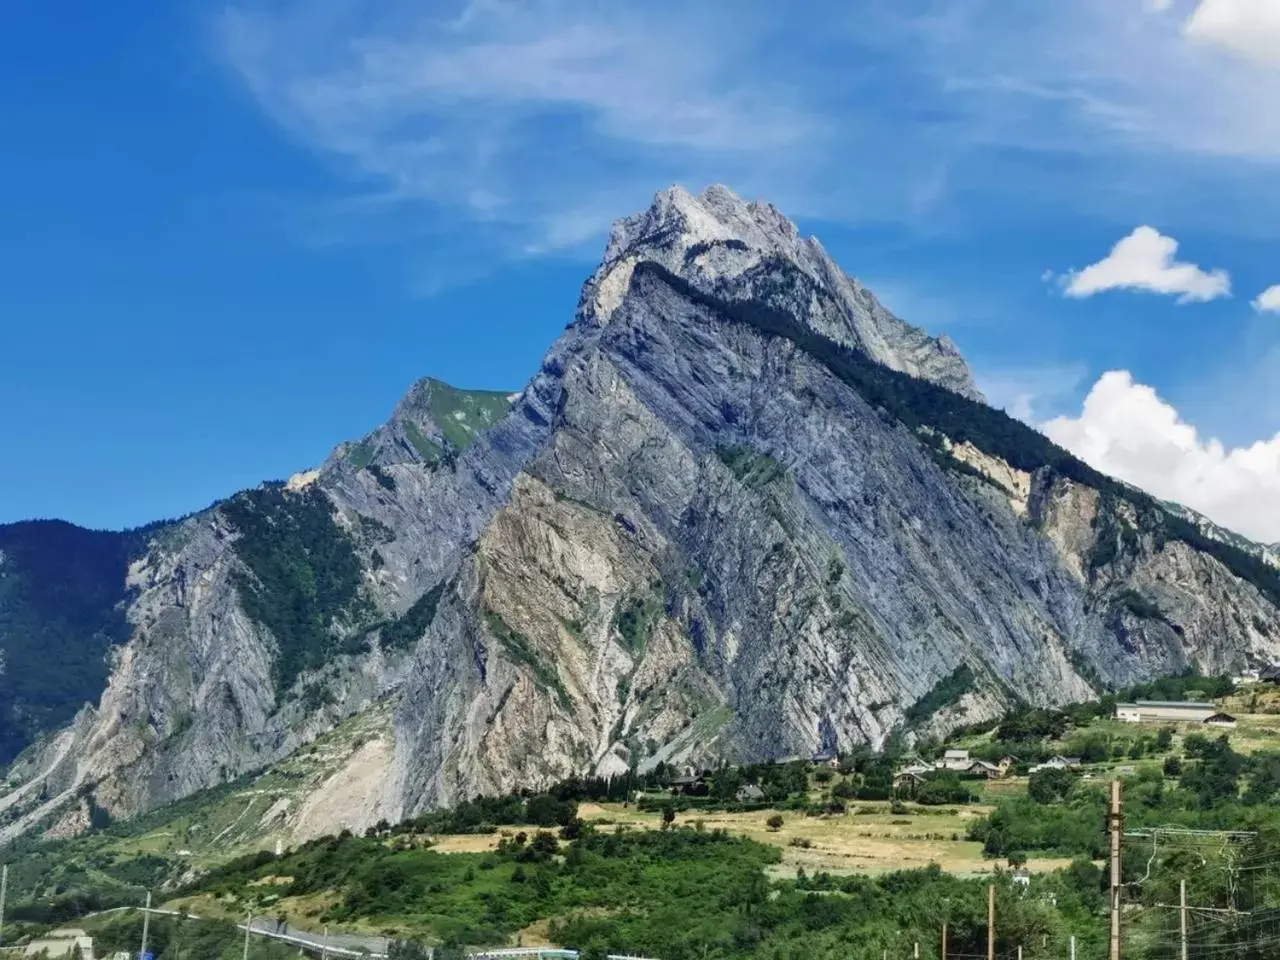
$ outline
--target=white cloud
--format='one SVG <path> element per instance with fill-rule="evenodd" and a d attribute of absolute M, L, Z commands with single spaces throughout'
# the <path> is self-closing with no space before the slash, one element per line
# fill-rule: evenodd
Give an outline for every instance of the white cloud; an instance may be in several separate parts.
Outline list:
<path fill-rule="evenodd" d="M 1280 313 L 1280 284 L 1268 288 L 1259 295 L 1252 303 L 1253 307 L 1259 312 L 1267 312 Z"/>
<path fill-rule="evenodd" d="M 1162 499 L 1175 501 L 1198 511 L 1218 523 L 1261 542 L 1280 541 L 1280 434 L 1249 446 L 1228 449 L 1217 439 L 1203 437 L 1150 387 L 1136 382 L 1128 371 L 1112 371 L 1103 375 L 1092 388 L 1078 417 L 1058 417 L 1041 426 L 1047 436 L 1097 469 L 1142 488 Z"/>
<path fill-rule="evenodd" d="M 1280 155 L 1280 75 L 1245 56 L 1224 56 L 1213 29 L 1189 21 L 1190 3 L 1086 0 L 1036 6 L 1035 16 L 985 0 L 866 0 L 857 4 L 812 0 L 803 19 L 766 0 L 655 0 L 641 5 L 572 0 L 231 0 L 212 31 L 218 54 L 263 110 L 300 143 L 328 158 L 366 204 L 339 204 L 354 215 L 400 218 L 417 243 L 424 220 L 459 225 L 458 242 L 483 241 L 479 259 L 597 248 L 609 220 L 637 208 L 665 184 L 725 182 L 747 196 L 766 196 L 792 215 L 848 222 L 905 222 L 917 231 L 955 229 L 1000 205 L 1030 219 L 1065 210 L 1134 222 L 1206 222 L 1232 230 L 1270 230 L 1280 212 L 1280 196 L 1269 190 Z M 357 222 L 353 234 L 390 232 Z M 1230 0 L 1202 0 L 1200 8 L 1219 8 Z"/>
<path fill-rule="evenodd" d="M 1185 33 L 1190 38 L 1216 45 L 1225 50 L 1265 65 L 1280 66 L 1280 0 L 1202 0 L 1185 25 Z"/>
<path fill-rule="evenodd" d="M 754 59 L 762 28 L 748 11 L 727 20 L 712 15 L 714 5 L 662 3 L 644 11 L 582 0 L 475 0 L 444 16 L 436 6 L 393 0 L 375 7 L 343 0 L 267 3 L 244 0 L 219 18 L 216 32 L 223 56 L 265 110 L 301 141 L 339 159 L 367 191 L 504 231 L 510 251 L 547 253 L 599 236 L 609 223 L 673 180 L 714 181 L 741 171 L 774 169 L 804 144 L 822 141 L 824 132 L 802 98 L 764 71 L 743 69 Z"/>
<path fill-rule="evenodd" d="M 1072 271 L 1063 278 L 1063 288 L 1067 296 L 1079 298 L 1089 297 L 1101 292 L 1119 289 L 1139 290 L 1166 295 L 1178 295 L 1178 302 L 1205 301 L 1230 295 L 1230 276 L 1224 269 L 1206 271 L 1191 263 L 1175 261 L 1179 243 L 1148 226 L 1140 226 L 1116 244 L 1106 258 L 1079 271 Z"/>

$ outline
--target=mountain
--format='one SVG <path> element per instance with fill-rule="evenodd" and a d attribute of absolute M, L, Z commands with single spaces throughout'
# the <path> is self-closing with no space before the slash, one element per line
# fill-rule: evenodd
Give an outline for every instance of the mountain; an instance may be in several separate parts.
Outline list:
<path fill-rule="evenodd" d="M 1274 568 L 1280 568 L 1280 544 L 1265 545 L 1250 540 L 1213 522 L 1201 514 L 1179 504 L 1165 501 L 1162 505 L 1166 510 L 1193 525 L 1207 538 L 1221 542 L 1253 556 Z"/>
<path fill-rule="evenodd" d="M 520 394 L 472 394 L 423 380 L 382 427 L 286 482 L 244 492 L 192 518 L 151 531 L 120 586 L 128 639 L 115 645 L 102 695 L 14 763 L 0 805 L 0 840 L 43 825 L 73 831 L 94 807 L 125 816 L 301 755 L 322 757 L 323 778 L 302 792 L 273 787 L 244 813 L 303 835 L 403 816 L 462 796 L 546 783 L 577 773 L 778 757 L 933 733 L 999 713 L 1018 701 L 1052 705 L 1086 698 L 1096 690 L 1191 668 L 1214 674 L 1274 661 L 1280 651 L 1280 574 L 1254 553 L 1086 466 L 1029 428 L 985 404 L 956 348 L 897 319 L 774 208 L 714 187 L 697 197 L 675 187 L 613 230 L 603 262 L 584 286 L 574 319 Z"/>
<path fill-rule="evenodd" d="M 107 681 L 107 652 L 128 640 L 129 630 L 125 616 L 126 578 L 129 557 L 141 538 L 127 534 L 86 530 L 60 521 L 34 521 L 0 526 L 0 765 L 9 764 L 40 732 L 67 724 L 86 701 L 98 698 Z"/>

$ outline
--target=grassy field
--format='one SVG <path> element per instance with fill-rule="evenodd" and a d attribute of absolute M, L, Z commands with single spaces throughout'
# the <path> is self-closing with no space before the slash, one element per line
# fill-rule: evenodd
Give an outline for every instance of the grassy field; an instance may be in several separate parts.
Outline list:
<path fill-rule="evenodd" d="M 360 804 L 336 788 L 353 759 L 387 742 L 390 718 L 385 710 L 373 710 L 347 723 L 266 772 L 193 797 L 160 811 L 72 840 L 26 846 L 11 859 L 10 895 L 50 898 L 64 891 L 94 889 L 119 902 L 134 902 L 140 891 L 176 877 L 197 875 L 248 852 L 294 847 L 311 835 L 304 831 L 308 813 L 322 797 L 347 810 Z M 874 875 L 932 864 L 957 877 L 979 877 L 1003 863 L 984 857 L 981 844 L 967 839 L 971 826 L 1001 802 L 1024 796 L 1029 782 L 1023 776 L 971 784 L 981 798 L 979 803 L 941 807 L 906 804 L 894 810 L 888 802 L 848 800 L 844 814 L 807 815 L 799 810 L 780 810 L 783 826 L 771 831 L 766 822 L 776 811 L 722 812 L 689 810 L 678 813 L 677 824 L 695 824 L 758 841 L 781 851 L 781 863 L 770 867 L 773 876 L 820 873 Z M 1167 751 L 1153 749 L 1160 726 L 1127 724 L 1103 717 L 1068 732 L 1063 741 L 1049 745 L 1051 751 L 1069 753 L 1082 736 L 1108 739 L 1108 758 L 1085 768 L 1083 776 L 1100 786 L 1111 777 L 1160 771 L 1169 756 L 1182 756 L 1188 735 L 1229 736 L 1232 748 L 1245 755 L 1280 749 L 1280 691 L 1254 687 L 1217 702 L 1239 719 L 1237 728 L 1227 731 L 1186 724 L 1177 728 Z M 584 803 L 580 818 L 607 833 L 617 826 L 648 832 L 661 828 L 660 813 L 617 803 Z M 536 827 L 504 826 L 496 833 L 413 837 L 414 844 L 430 843 L 440 853 L 482 853 L 493 850 L 504 836 L 536 832 Z M 816 809 L 825 808 L 838 777 L 827 771 L 812 772 L 808 799 Z M 953 745 L 998 755 L 993 732 L 959 738 Z M 1067 860 L 1033 857 L 1027 866 L 1040 874 L 1065 866 Z M 325 910 L 325 903 L 297 903 L 298 923 Z M 1131 759 L 1128 748 L 1140 740 L 1146 743 L 1145 756 Z M 257 898 L 266 902 L 274 893 L 266 883 Z M 1165 777 L 1170 788 L 1177 778 Z"/>
<path fill-rule="evenodd" d="M 775 831 L 766 824 L 775 811 L 684 813 L 677 816 L 677 824 L 701 822 L 706 829 L 719 829 L 782 849 L 782 862 L 775 872 L 793 877 L 799 867 L 811 874 L 823 871 L 835 874 L 878 873 L 937 864 L 944 870 L 959 876 L 977 876 L 990 873 L 997 864 L 983 858 L 980 844 L 964 839 L 970 822 L 989 813 L 991 808 L 983 805 L 950 808 L 924 807 L 908 804 L 906 813 L 892 814 L 889 803 L 866 802 L 853 805 L 847 814 L 813 817 L 784 810 L 782 827 Z M 662 826 L 657 812 L 645 812 L 620 804 L 584 804 L 579 811 L 583 820 L 605 830 L 618 824 L 632 829 L 655 830 Z M 473 853 L 495 849 L 503 837 L 522 831 L 533 833 L 534 827 L 507 827 L 497 834 L 434 837 L 434 848 L 442 852 Z M 1028 868 L 1039 873 L 1065 866 L 1068 860 L 1043 859 L 1029 861 Z M 1025 782 L 1008 786 L 1025 789 Z"/>

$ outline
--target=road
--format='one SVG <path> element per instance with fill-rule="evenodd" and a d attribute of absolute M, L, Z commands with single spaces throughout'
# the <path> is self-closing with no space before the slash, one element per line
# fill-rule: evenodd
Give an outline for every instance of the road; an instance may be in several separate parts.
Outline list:
<path fill-rule="evenodd" d="M 252 933 L 319 950 L 326 949 L 335 955 L 354 956 L 365 954 L 375 957 L 386 957 L 389 942 L 388 938 L 335 932 L 330 932 L 326 938 L 323 933 L 302 930 L 288 925 L 278 930 L 276 920 L 266 918 L 260 919 L 254 918 L 252 922 Z M 239 924 L 238 929 L 245 930 L 244 924 Z"/>

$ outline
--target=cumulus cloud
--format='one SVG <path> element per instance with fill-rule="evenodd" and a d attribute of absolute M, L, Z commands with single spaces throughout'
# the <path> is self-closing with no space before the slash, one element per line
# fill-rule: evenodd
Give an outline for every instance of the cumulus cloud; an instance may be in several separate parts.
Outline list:
<path fill-rule="evenodd" d="M 1280 541 L 1280 434 L 1247 447 L 1227 449 L 1218 439 L 1203 437 L 1149 386 L 1137 383 L 1128 371 L 1112 371 L 1103 375 L 1089 392 L 1079 417 L 1057 417 L 1041 426 L 1047 436 L 1097 469 L 1142 488 L 1162 499 L 1175 501 L 1202 513 L 1215 522 L 1261 542 Z"/>
<path fill-rule="evenodd" d="M 1207 271 L 1191 263 L 1176 261 L 1178 242 L 1149 226 L 1140 226 L 1116 244 L 1106 258 L 1079 271 L 1071 271 L 1062 279 L 1065 295 L 1082 299 L 1106 291 L 1120 289 L 1140 290 L 1166 295 L 1177 295 L 1179 303 L 1210 300 L 1230 295 L 1230 277 L 1226 270 L 1218 269 Z"/>
<path fill-rule="evenodd" d="M 1266 289 L 1251 303 L 1258 312 L 1280 313 L 1280 283 Z"/>
<path fill-rule="evenodd" d="M 1183 28 L 1189 38 L 1213 44 L 1225 50 L 1267 66 L 1280 66 L 1280 0 L 1202 0 Z"/>

